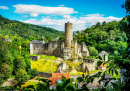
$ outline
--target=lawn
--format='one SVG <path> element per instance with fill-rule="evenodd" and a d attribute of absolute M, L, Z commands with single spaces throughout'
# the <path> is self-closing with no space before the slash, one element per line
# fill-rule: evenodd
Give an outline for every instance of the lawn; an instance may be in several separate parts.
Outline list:
<path fill-rule="evenodd" d="M 25 87 L 29 85 L 35 85 L 39 82 L 30 81 L 28 81 L 24 84 L 20 86 L 23 87 Z"/>
<path fill-rule="evenodd" d="M 55 60 L 59 57 L 53 56 L 41 55 L 40 56 L 41 59 L 50 60 Z"/>

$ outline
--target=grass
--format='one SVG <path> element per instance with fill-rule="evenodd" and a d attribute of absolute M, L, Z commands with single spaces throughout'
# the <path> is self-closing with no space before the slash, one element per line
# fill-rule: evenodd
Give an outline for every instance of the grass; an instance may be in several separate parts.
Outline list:
<path fill-rule="evenodd" d="M 35 85 L 39 83 L 37 82 L 31 81 L 27 81 L 25 84 L 21 85 L 21 87 L 25 87 L 29 85 Z"/>
<path fill-rule="evenodd" d="M 84 72 L 79 72 L 75 73 L 70 73 L 70 75 L 82 75 L 83 73 Z M 84 74 L 88 74 L 89 73 L 85 73 Z"/>
<path fill-rule="evenodd" d="M 55 60 L 59 57 L 53 56 L 41 55 L 40 56 L 41 59 L 50 60 Z"/>
<path fill-rule="evenodd" d="M 38 56 L 40 55 L 32 54 L 30 55 L 33 56 Z"/>
<path fill-rule="evenodd" d="M 68 61 L 63 61 L 63 62 L 68 64 L 73 67 L 74 66 L 75 67 L 79 66 L 82 62 L 78 62 Z"/>
<path fill-rule="evenodd" d="M 103 70 L 92 70 L 94 71 L 89 71 L 89 73 L 94 73 L 102 71 Z"/>
<path fill-rule="evenodd" d="M 70 73 L 70 75 L 82 75 L 83 74 L 83 72 L 79 72 L 75 73 Z M 89 73 L 93 73 L 95 73 L 103 70 L 92 70 L 94 71 L 89 71 Z M 87 74 L 89 74 L 87 73 L 85 73 L 84 74 Z"/>

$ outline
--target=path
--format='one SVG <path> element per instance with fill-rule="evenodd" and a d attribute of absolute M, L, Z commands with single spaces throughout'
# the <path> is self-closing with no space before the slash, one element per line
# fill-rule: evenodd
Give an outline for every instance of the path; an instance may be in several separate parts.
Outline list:
<path fill-rule="evenodd" d="M 11 79 L 7 79 L 9 80 L 5 82 L 0 86 L 4 87 L 9 86 L 13 86 L 14 85 L 13 82 L 14 82 L 14 78 L 9 78 Z"/>

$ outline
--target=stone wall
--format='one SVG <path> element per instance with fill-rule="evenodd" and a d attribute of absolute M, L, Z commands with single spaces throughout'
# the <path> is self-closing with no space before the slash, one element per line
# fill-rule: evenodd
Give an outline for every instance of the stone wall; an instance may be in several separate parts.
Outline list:
<path fill-rule="evenodd" d="M 67 59 L 72 58 L 72 49 L 71 48 L 67 48 L 67 47 L 63 49 L 63 59 L 65 60 L 69 60 Z"/>
<path fill-rule="evenodd" d="M 52 77 L 52 73 L 39 72 L 40 73 L 36 76 L 45 77 L 43 78 L 48 78 Z"/>
<path fill-rule="evenodd" d="M 81 52 L 87 53 L 85 55 L 88 56 L 89 56 L 89 52 L 87 47 L 84 42 L 81 44 Z M 83 56 L 84 56 L 84 55 L 83 55 Z"/>
<path fill-rule="evenodd" d="M 30 59 L 37 61 L 40 57 L 41 56 L 30 56 Z"/>
<path fill-rule="evenodd" d="M 33 54 L 43 54 L 45 52 L 43 44 L 39 44 L 41 43 L 37 44 L 39 43 L 35 44 L 31 44 L 33 45 L 32 50 L 33 48 Z"/>

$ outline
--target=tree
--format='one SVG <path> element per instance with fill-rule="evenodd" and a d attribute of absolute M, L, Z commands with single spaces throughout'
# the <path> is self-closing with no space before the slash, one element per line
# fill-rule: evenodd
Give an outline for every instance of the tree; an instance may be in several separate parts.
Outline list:
<path fill-rule="evenodd" d="M 103 20 L 102 26 L 105 26 L 106 24 L 105 20 L 104 22 Z"/>
<path fill-rule="evenodd" d="M 4 75 L 4 79 L 8 78 L 9 76 L 10 78 L 11 73 L 11 69 L 9 65 L 5 63 L 4 62 L 1 66 L 0 73 Z"/>
<path fill-rule="evenodd" d="M 90 57 L 91 56 L 98 56 L 98 49 L 97 51 L 94 47 L 90 47 L 89 50 Z"/>
<path fill-rule="evenodd" d="M 0 73 L 0 86 L 4 81 L 4 75 Z"/>
<path fill-rule="evenodd" d="M 38 73 L 37 69 L 30 69 L 32 68 L 28 69 L 28 75 L 30 75 L 30 78 L 34 78 L 39 72 Z"/>
<path fill-rule="evenodd" d="M 20 69 L 17 73 L 15 77 L 15 79 L 19 82 L 25 82 L 29 80 L 29 75 L 27 75 L 27 73 L 25 70 L 21 69 Z"/>
<path fill-rule="evenodd" d="M 100 22 L 97 22 L 96 25 L 96 27 L 100 27 L 101 26 Z"/>
<path fill-rule="evenodd" d="M 15 73 L 19 71 L 21 69 L 25 70 L 26 65 L 24 59 L 21 57 L 16 57 L 18 58 L 14 59 L 14 71 Z"/>

